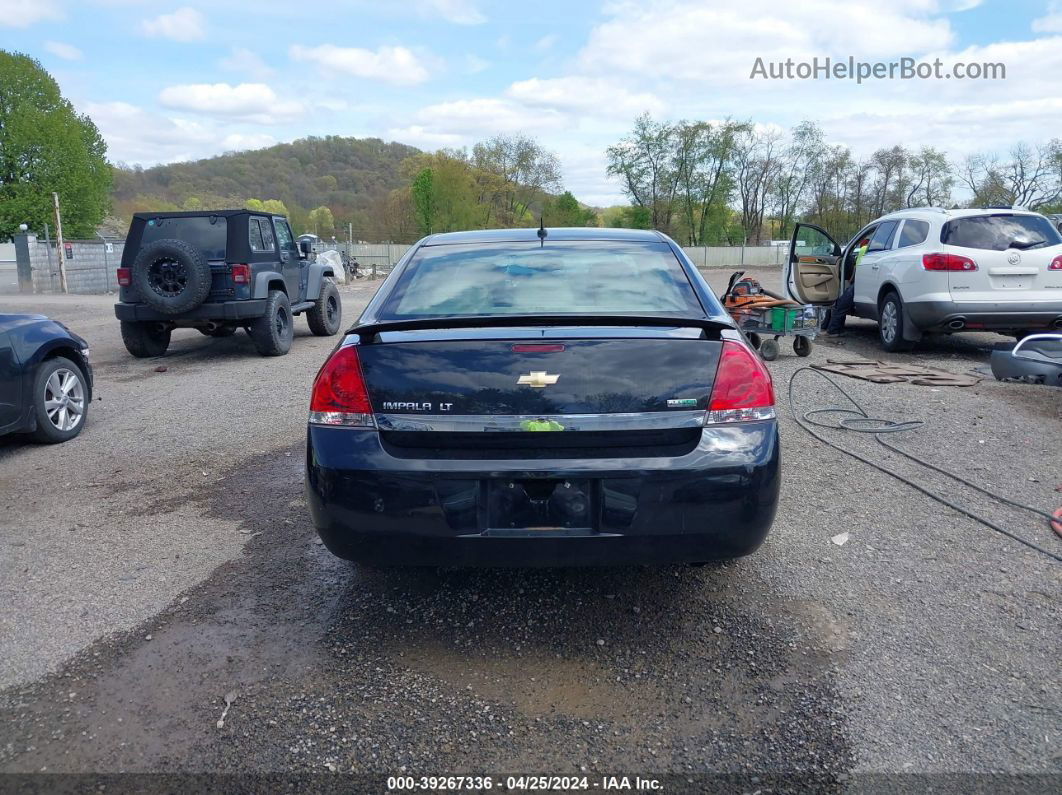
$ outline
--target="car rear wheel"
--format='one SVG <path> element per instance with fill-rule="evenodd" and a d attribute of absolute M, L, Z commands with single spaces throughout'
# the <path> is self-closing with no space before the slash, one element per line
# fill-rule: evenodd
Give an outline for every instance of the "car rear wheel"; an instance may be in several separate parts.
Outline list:
<path fill-rule="evenodd" d="M 171 330 L 153 323 L 122 321 L 120 325 L 122 338 L 126 348 L 132 355 L 138 358 L 148 358 L 161 356 L 165 354 L 171 339 Z"/>
<path fill-rule="evenodd" d="M 312 333 L 317 336 L 331 336 L 337 333 L 341 324 L 342 314 L 341 302 L 337 286 L 330 280 L 326 280 L 322 285 L 320 296 L 314 303 L 313 307 L 306 313 L 309 327 Z"/>
<path fill-rule="evenodd" d="M 38 441 L 46 443 L 58 443 L 66 441 L 78 435 L 84 426 L 88 411 L 89 391 L 84 374 L 79 366 L 64 356 L 46 360 L 39 368 L 35 378 L 33 395 L 36 426 L 34 436 Z"/>
<path fill-rule="evenodd" d="M 289 352 L 293 338 L 293 322 L 288 297 L 283 291 L 271 290 L 268 295 L 265 315 L 255 319 L 246 329 L 259 353 L 264 356 L 280 356 Z"/>
<path fill-rule="evenodd" d="M 901 298 L 894 292 L 889 292 L 883 297 L 879 313 L 879 337 L 881 345 L 886 351 L 893 352 L 905 351 L 911 348 L 913 343 L 904 337 L 903 333 L 904 321 L 904 312 Z"/>

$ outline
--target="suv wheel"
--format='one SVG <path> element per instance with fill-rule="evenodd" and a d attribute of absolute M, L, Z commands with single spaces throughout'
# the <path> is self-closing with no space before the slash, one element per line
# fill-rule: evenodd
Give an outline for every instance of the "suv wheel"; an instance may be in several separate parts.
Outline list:
<path fill-rule="evenodd" d="M 147 358 L 161 356 L 165 354 L 171 339 L 171 330 L 153 323 L 121 321 L 121 335 L 126 348 L 134 356 L 138 358 Z"/>
<path fill-rule="evenodd" d="M 320 295 L 311 309 L 307 311 L 307 319 L 310 330 L 315 336 L 331 336 L 337 333 L 341 324 L 342 312 L 340 297 L 338 289 L 334 282 L 326 279 L 322 284 Z"/>
<path fill-rule="evenodd" d="M 908 350 L 913 344 L 903 336 L 904 312 L 901 299 L 895 292 L 889 292 L 883 297 L 879 313 L 879 336 L 882 347 L 887 351 L 894 352 Z"/>
<path fill-rule="evenodd" d="M 132 265 L 132 282 L 141 300 L 153 309 L 165 315 L 176 315 L 193 310 L 204 302 L 208 296 L 212 285 L 212 275 L 210 265 L 202 251 L 185 241 L 177 239 L 161 239 L 144 246 L 137 255 Z"/>
<path fill-rule="evenodd" d="M 265 314 L 248 325 L 247 330 L 258 352 L 264 356 L 277 356 L 286 354 L 291 347 L 293 336 L 293 322 L 288 297 L 283 291 L 271 290 L 268 295 Z"/>
<path fill-rule="evenodd" d="M 78 435 L 84 426 L 88 411 L 89 391 L 85 377 L 80 367 L 62 356 L 45 361 L 39 368 L 34 380 L 33 393 L 33 406 L 36 422 L 35 439 L 45 443 L 57 443 L 66 441 Z"/>

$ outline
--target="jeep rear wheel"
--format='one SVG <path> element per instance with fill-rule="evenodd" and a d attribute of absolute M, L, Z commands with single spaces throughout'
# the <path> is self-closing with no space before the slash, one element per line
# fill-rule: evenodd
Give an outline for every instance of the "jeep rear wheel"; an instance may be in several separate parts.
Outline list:
<path fill-rule="evenodd" d="M 293 337 L 293 320 L 287 295 L 280 290 L 271 290 L 268 295 L 265 314 L 251 322 L 247 327 L 247 331 L 259 353 L 264 356 L 277 356 L 286 354 L 290 349 Z"/>
<path fill-rule="evenodd" d="M 126 348 L 134 356 L 138 358 L 145 358 L 156 357 L 164 355 L 170 342 L 171 330 L 156 323 L 121 321 L 121 335 Z"/>
<path fill-rule="evenodd" d="M 211 289 L 212 277 L 210 265 L 200 250 L 185 241 L 177 239 L 162 239 L 144 246 L 138 253 L 133 263 L 131 278 L 140 300 L 156 311 L 166 315 L 177 315 L 194 309 L 205 301 Z"/>
<path fill-rule="evenodd" d="M 322 284 L 320 295 L 310 310 L 306 314 L 309 327 L 313 334 L 319 336 L 331 336 L 337 333 L 341 324 L 342 314 L 341 302 L 337 286 L 330 280 L 325 280 Z"/>

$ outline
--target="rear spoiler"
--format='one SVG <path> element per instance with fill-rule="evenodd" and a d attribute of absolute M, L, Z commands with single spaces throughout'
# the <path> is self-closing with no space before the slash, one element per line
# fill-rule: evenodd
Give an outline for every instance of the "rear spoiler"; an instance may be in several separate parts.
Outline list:
<path fill-rule="evenodd" d="M 383 332 L 460 328 L 474 328 L 556 326 L 633 326 L 698 328 L 705 332 L 717 332 L 721 330 L 734 328 L 731 323 L 719 319 L 670 316 L 607 314 L 594 315 L 511 315 L 438 317 L 374 322 L 355 326 L 348 330 L 347 334 L 358 334 L 363 342 L 368 342 Z"/>

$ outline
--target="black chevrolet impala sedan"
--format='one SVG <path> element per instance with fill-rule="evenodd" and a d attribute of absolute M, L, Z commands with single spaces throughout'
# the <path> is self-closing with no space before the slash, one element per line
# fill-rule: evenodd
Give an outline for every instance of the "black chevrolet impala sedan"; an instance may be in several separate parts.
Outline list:
<path fill-rule="evenodd" d="M 306 481 L 311 514 L 324 544 L 337 556 L 378 565 L 564 566 L 696 562 L 747 555 L 762 543 L 774 518 L 779 490 L 779 440 L 770 375 L 679 247 L 666 236 L 650 231 L 585 228 L 500 230 L 431 235 L 404 256 L 315 378 L 309 414 Z"/>

